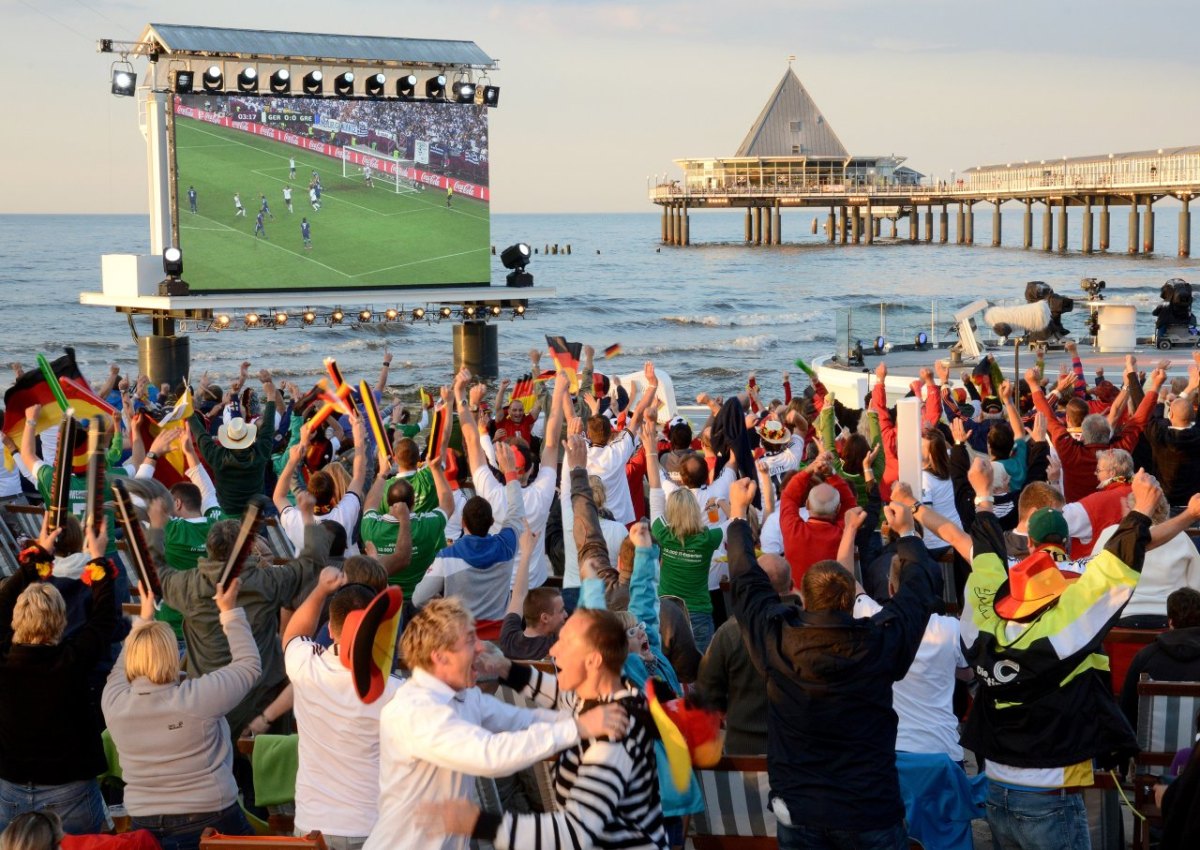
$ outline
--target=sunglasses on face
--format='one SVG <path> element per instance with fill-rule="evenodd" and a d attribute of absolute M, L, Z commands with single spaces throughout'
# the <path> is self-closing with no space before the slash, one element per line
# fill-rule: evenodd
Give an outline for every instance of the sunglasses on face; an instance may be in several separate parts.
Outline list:
<path fill-rule="evenodd" d="M 646 623 L 640 620 L 638 623 L 626 630 L 629 637 L 636 637 L 639 632 L 644 633 L 646 629 Z"/>

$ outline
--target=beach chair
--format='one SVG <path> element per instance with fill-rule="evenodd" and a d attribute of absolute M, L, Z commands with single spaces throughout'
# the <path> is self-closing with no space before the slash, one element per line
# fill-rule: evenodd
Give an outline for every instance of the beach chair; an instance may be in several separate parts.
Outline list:
<path fill-rule="evenodd" d="M 531 776 L 532 782 L 527 781 L 521 784 L 527 791 L 536 794 L 537 799 L 530 801 L 542 812 L 553 812 L 555 807 L 554 780 L 552 770 L 552 761 L 544 760 L 521 772 Z M 533 708 L 537 707 L 533 702 L 507 686 L 500 685 L 495 694 L 496 698 L 516 707 Z M 553 665 L 545 662 L 535 662 L 530 665 L 544 672 L 554 673 Z"/>
<path fill-rule="evenodd" d="M 1147 818 L 1134 820 L 1134 850 L 1150 850 L 1150 826 L 1161 826 L 1161 812 L 1154 801 L 1153 787 L 1167 771 L 1179 750 L 1192 747 L 1194 743 L 1197 717 L 1200 707 L 1200 682 L 1164 682 L 1151 680 L 1143 673 L 1137 685 L 1139 702 L 1137 738 L 1140 751 L 1134 764 L 1134 806 Z"/>
<path fill-rule="evenodd" d="M 766 758 L 762 756 L 726 756 L 713 767 L 695 770 L 705 805 L 704 811 L 692 816 L 690 822 L 691 839 L 695 850 L 774 850 L 776 846 L 776 818 L 770 808 Z"/>
<path fill-rule="evenodd" d="M 269 830 L 272 836 L 291 836 L 294 830 L 295 775 L 298 769 L 298 735 L 262 735 L 255 738 L 239 738 L 236 745 L 239 753 L 249 757 L 252 767 L 256 805 L 267 809 Z"/>
<path fill-rule="evenodd" d="M 1102 650 L 1109 657 L 1113 694 L 1119 698 L 1124 685 L 1125 679 L 1134 656 L 1144 647 L 1152 643 L 1163 630 L 1137 629 L 1114 627 L 1105 636 L 1102 643 Z"/>
<path fill-rule="evenodd" d="M 0 522 L 0 578 L 6 578 L 16 573 L 19 568 L 19 556 L 20 548 L 18 543 L 5 523 Z"/>
<path fill-rule="evenodd" d="M 42 517 L 44 512 L 43 507 L 28 505 L 9 504 L 4 507 L 10 516 L 15 519 L 20 529 L 21 535 L 36 540 L 41 530 Z"/>
<path fill-rule="evenodd" d="M 276 517 L 267 517 L 262 525 L 262 533 L 265 537 L 271 549 L 276 560 L 289 561 L 296 557 L 291 541 L 278 523 Z"/>
<path fill-rule="evenodd" d="M 215 832 L 212 828 L 207 828 L 202 835 L 199 844 L 200 850 L 327 850 L 327 846 L 321 833 L 315 830 L 302 837 L 290 835 L 242 836 L 226 835 Z"/>

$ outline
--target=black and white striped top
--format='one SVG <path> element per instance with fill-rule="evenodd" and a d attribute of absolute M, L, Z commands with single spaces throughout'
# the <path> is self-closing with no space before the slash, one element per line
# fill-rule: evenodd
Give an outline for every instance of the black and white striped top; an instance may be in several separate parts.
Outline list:
<path fill-rule="evenodd" d="M 554 772 L 556 811 L 544 814 L 481 815 L 474 837 L 491 840 L 497 850 L 616 848 L 635 850 L 666 850 L 669 844 L 663 827 L 654 742 L 658 734 L 643 694 L 628 683 L 617 692 L 600 700 L 579 701 L 573 693 L 560 691 L 555 677 L 516 663 L 505 682 L 542 706 L 568 709 L 577 715 L 601 702 L 619 702 L 627 711 L 631 721 L 627 736 L 617 743 L 604 738 L 588 740 L 560 753 Z"/>

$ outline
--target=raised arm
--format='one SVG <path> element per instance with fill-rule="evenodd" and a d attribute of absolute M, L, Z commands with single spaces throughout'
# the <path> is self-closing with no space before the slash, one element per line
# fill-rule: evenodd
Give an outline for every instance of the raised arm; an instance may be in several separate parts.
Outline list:
<path fill-rule="evenodd" d="M 288 622 L 282 637 L 282 644 L 285 648 L 291 640 L 297 637 L 312 637 L 319 627 L 321 615 L 328 598 L 347 582 L 345 575 L 338 567 L 328 566 L 322 569 L 316 584 L 300 606 L 294 612 Z"/>
<path fill-rule="evenodd" d="M 537 542 L 537 536 L 530 528 L 526 521 L 519 540 L 519 557 L 514 577 L 513 585 L 506 614 L 523 615 L 524 604 L 528 591 L 529 565 L 535 551 Z"/>
<path fill-rule="evenodd" d="M 644 368 L 644 374 L 647 385 L 626 427 L 633 433 L 637 434 L 643 417 L 651 405 L 657 402 L 657 394 L 658 380 L 655 373 L 652 361 L 646 361 Z"/>
<path fill-rule="evenodd" d="M 552 401 L 545 428 L 541 458 L 541 467 L 546 468 L 553 468 L 557 466 L 562 432 L 564 413 L 568 396 L 567 380 L 560 371 L 555 377 Z"/>
<path fill-rule="evenodd" d="M 352 408 L 350 414 L 355 449 L 354 454 L 351 479 L 347 487 L 347 493 L 353 493 L 362 499 L 366 477 L 367 465 L 367 433 L 365 421 L 356 409 Z"/>
<path fill-rule="evenodd" d="M 301 434 L 301 440 L 289 450 L 288 459 L 278 477 L 272 496 L 273 502 L 277 510 L 281 512 L 292 505 L 288 497 L 294 482 L 297 469 L 306 453 L 310 443 L 310 435 L 308 427 L 303 427 Z"/>
<path fill-rule="evenodd" d="M 382 394 L 387 387 L 390 368 L 392 361 L 392 355 L 385 347 L 381 368 L 375 389 L 376 392 Z"/>

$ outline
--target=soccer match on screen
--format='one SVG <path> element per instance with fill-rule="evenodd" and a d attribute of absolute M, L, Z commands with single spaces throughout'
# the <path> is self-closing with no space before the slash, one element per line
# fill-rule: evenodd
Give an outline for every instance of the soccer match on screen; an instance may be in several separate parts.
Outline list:
<path fill-rule="evenodd" d="M 180 246 L 188 256 L 188 279 L 193 292 L 243 291 L 488 284 L 489 214 L 487 110 L 471 104 L 282 97 L 177 95 L 174 100 L 175 185 Z"/>

